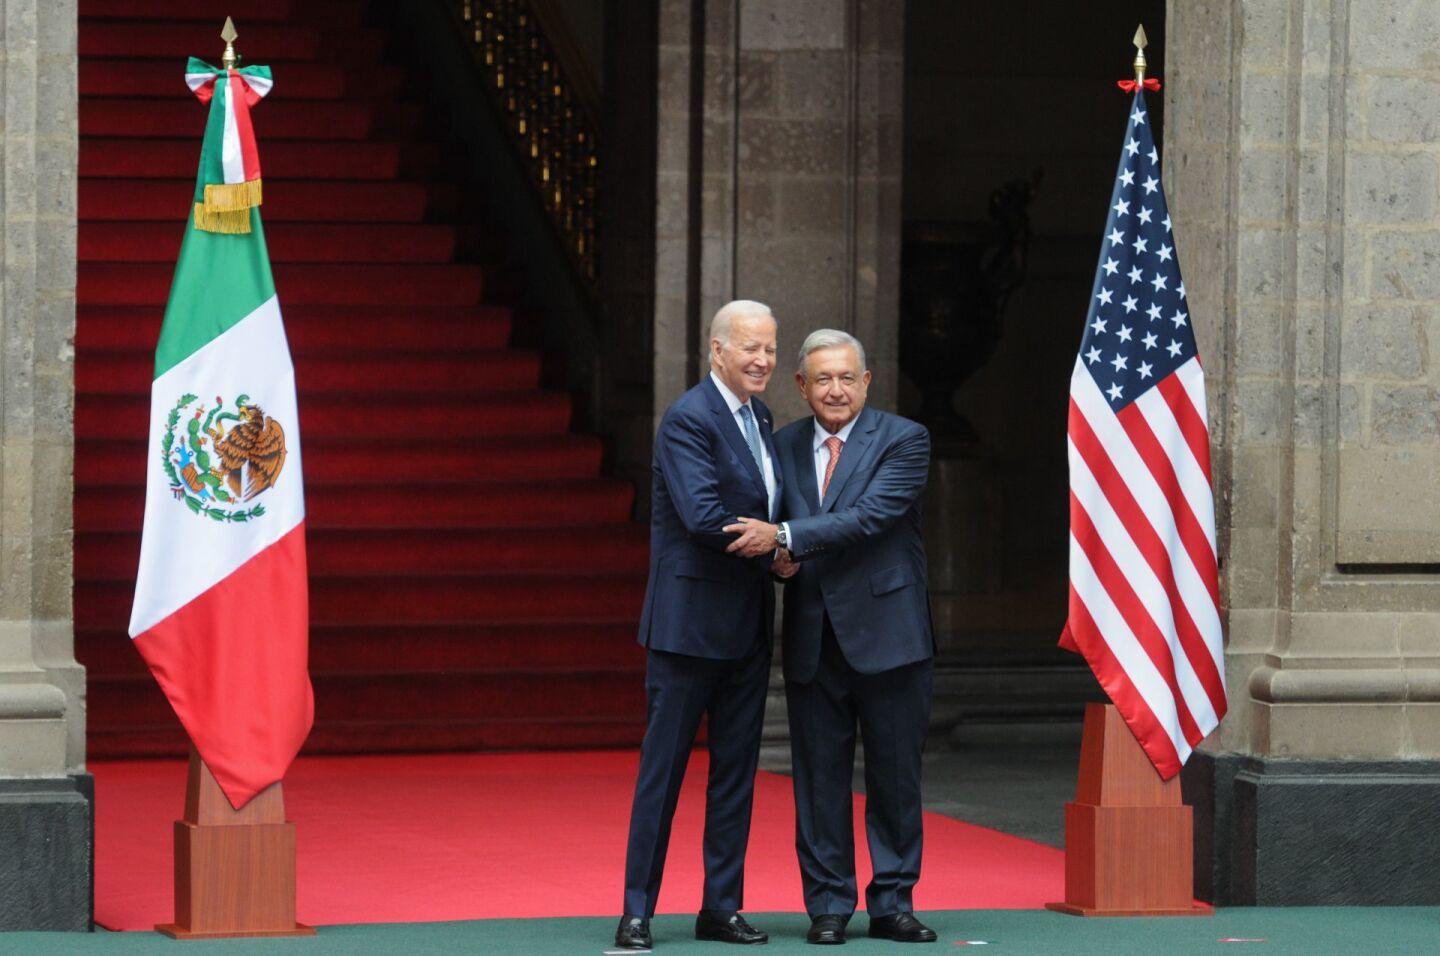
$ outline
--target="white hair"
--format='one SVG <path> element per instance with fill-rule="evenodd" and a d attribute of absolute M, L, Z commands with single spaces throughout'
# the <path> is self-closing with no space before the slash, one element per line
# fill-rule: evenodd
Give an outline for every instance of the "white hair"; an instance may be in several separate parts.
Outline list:
<path fill-rule="evenodd" d="M 732 323 L 735 318 L 755 316 L 775 319 L 769 306 L 757 301 L 749 300 L 734 300 L 721 307 L 715 314 L 710 324 L 709 334 L 706 346 L 706 355 L 710 353 L 710 342 L 718 339 L 727 345 L 730 341 Z"/>
<path fill-rule="evenodd" d="M 844 331 L 832 329 L 818 329 L 807 335 L 799 351 L 799 373 L 806 377 L 806 360 L 811 353 L 824 349 L 847 346 L 855 350 L 862 373 L 867 370 L 865 349 L 856 337 Z"/>

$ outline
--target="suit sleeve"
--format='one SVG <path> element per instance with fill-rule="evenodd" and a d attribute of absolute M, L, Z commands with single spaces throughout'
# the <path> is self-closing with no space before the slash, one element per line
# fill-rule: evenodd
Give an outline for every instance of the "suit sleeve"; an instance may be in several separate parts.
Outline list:
<path fill-rule="evenodd" d="M 691 540 L 722 552 L 736 537 L 720 530 L 736 517 L 726 510 L 720 495 L 715 456 L 711 446 L 711 435 L 693 415 L 681 413 L 667 416 L 662 423 L 657 440 L 656 454 L 669 497 Z"/>
<path fill-rule="evenodd" d="M 910 510 L 924 491 L 930 469 L 930 437 L 924 428 L 916 427 L 909 430 L 886 449 L 863 494 L 851 505 L 841 510 L 787 520 L 800 551 L 793 555 L 798 560 L 816 556 L 825 551 L 859 542 L 884 532 Z"/>

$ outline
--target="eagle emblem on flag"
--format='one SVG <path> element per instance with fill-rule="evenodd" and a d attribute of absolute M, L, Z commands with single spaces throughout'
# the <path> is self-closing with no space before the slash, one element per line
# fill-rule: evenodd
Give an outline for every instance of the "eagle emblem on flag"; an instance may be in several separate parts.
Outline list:
<path fill-rule="evenodd" d="M 163 468 L 170 482 L 171 493 L 194 513 L 220 521 L 244 522 L 265 515 L 264 505 L 242 506 L 274 486 L 284 467 L 287 454 L 285 429 L 246 394 L 238 395 L 229 408 L 220 395 L 208 410 L 203 403 L 190 412 L 189 407 L 200 400 L 194 393 L 182 395 L 168 413 L 161 443 Z"/>

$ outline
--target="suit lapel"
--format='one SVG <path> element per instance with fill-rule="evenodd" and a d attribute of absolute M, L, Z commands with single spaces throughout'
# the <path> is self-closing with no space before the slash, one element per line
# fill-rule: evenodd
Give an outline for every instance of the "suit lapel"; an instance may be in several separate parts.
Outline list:
<path fill-rule="evenodd" d="M 814 467 L 814 421 L 812 417 L 810 428 L 797 428 L 791 444 L 791 458 L 798 473 L 793 477 L 811 514 L 819 512 L 819 496 Z"/>
<path fill-rule="evenodd" d="M 746 440 L 740 431 L 738 423 L 713 381 L 707 374 L 702 383 L 706 389 L 712 412 L 716 415 L 718 429 L 763 493 L 765 487 L 764 478 Z"/>
<path fill-rule="evenodd" d="M 878 417 L 862 409 L 860 418 L 852 430 L 850 438 L 842 447 L 839 461 L 820 509 L 822 513 L 831 511 L 842 492 L 847 481 L 855 472 L 862 458 L 866 457 L 874 440 L 873 433 L 878 425 Z"/>
<path fill-rule="evenodd" d="M 757 399 L 752 398 L 750 402 L 752 409 L 756 415 L 761 439 L 771 462 L 775 481 L 775 492 L 769 520 L 773 521 L 777 515 L 782 500 L 783 488 L 783 473 L 774 439 L 772 417 L 767 407 Z M 761 487 L 764 488 L 763 474 L 761 476 Z"/>

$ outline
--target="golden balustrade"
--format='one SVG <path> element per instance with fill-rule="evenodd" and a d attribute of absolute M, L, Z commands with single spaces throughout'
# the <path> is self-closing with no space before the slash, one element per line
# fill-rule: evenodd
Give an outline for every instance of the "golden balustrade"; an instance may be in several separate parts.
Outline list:
<path fill-rule="evenodd" d="M 596 194 L 598 171 L 596 107 L 598 98 L 550 4 L 542 0 L 453 0 L 453 11 L 463 29 L 498 116 L 528 170 L 543 205 L 569 249 L 581 274 L 593 286 L 596 279 Z"/>

